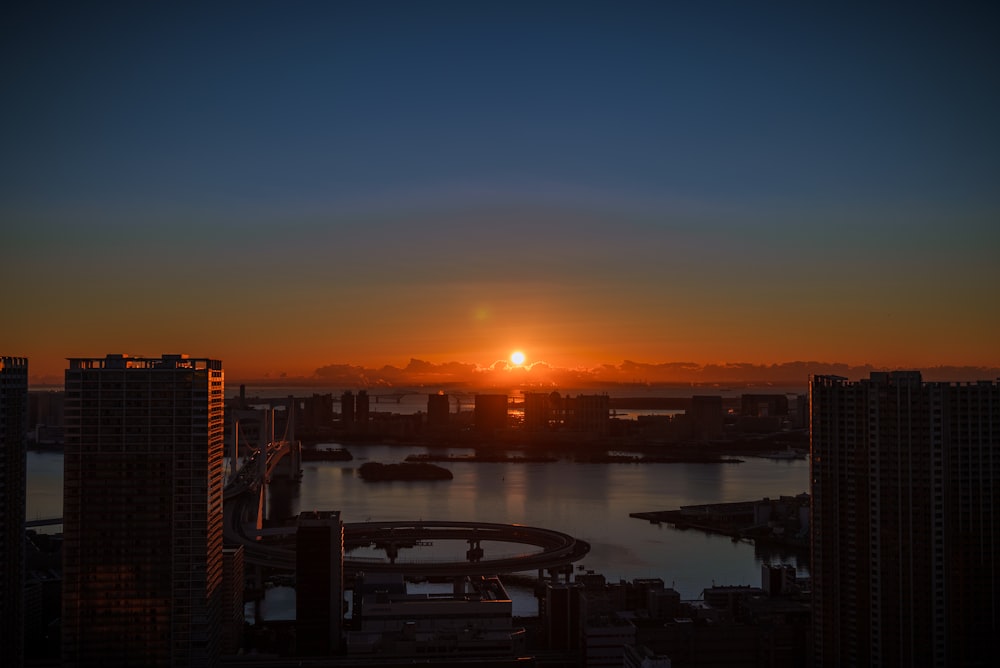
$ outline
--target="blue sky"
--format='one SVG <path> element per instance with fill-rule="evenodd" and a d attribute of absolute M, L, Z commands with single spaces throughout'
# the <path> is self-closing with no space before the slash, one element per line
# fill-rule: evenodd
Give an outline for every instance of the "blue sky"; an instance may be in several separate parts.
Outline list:
<path fill-rule="evenodd" d="M 349 2 L 341 3 L 33 3 L 3 10 L 0 210 L 10 258 L 0 276 L 24 318 L 0 340 L 6 348 L 51 358 L 181 344 L 225 358 L 232 333 L 211 334 L 162 315 L 188 305 L 208 274 L 228 303 L 218 313 L 227 322 L 249 311 L 333 309 L 342 317 L 317 316 L 314 337 L 301 344 L 271 325 L 269 341 L 230 353 L 244 364 L 275 346 L 300 348 L 302 359 L 286 366 L 301 372 L 332 362 L 400 361 L 410 355 L 489 362 L 488 354 L 524 339 L 562 365 L 624 359 L 774 362 L 809 357 L 858 363 L 884 354 L 894 364 L 1000 362 L 988 331 L 996 332 L 1000 239 L 1000 54 L 997 11 L 990 6 L 909 5 L 892 8 L 840 4 L 601 2 L 563 3 Z M 80 303 L 132 303 L 134 326 L 91 321 Z M 33 334 L 74 312 L 82 324 L 76 343 Z M 441 306 L 457 303 L 468 313 L 500 312 L 490 337 Z M 826 317 L 871 335 L 823 336 L 816 320 Z M 736 320 L 745 348 L 714 340 L 716 328 Z M 929 317 L 940 320 L 926 336 L 912 334 Z M 135 305 L 154 294 L 164 309 Z M 18 276 L 42 277 L 14 290 Z M 942 334 L 957 322 L 968 334 Z M 425 304 L 409 291 L 437 295 Z M 280 267 L 280 281 L 261 271 Z M 775 345 L 781 331 L 794 343 Z"/>

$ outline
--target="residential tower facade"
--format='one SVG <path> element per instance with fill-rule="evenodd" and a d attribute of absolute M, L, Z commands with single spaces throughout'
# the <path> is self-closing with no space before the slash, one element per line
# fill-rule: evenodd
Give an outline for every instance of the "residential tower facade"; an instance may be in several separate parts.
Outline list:
<path fill-rule="evenodd" d="M 66 373 L 64 512 L 63 659 L 66 666 L 208 666 L 217 664 L 220 652 L 223 573 L 222 519 L 223 413 L 224 376 L 221 361 L 173 354 L 151 359 L 112 355 L 102 358 L 72 358 Z"/>
<path fill-rule="evenodd" d="M 994 639 L 1000 630 L 1000 383 L 986 381 L 971 383 L 923 383 L 919 372 L 883 372 L 857 382 L 834 376 L 814 376 L 810 383 L 811 444 L 813 635 L 814 666 L 893 666 L 900 665 L 961 666 L 991 665 Z"/>
<path fill-rule="evenodd" d="M 25 534 L 26 472 L 26 439 L 28 412 L 28 359 L 22 357 L 0 356 L 0 627 L 3 631 L 5 640 L 3 650 L 4 660 L 15 666 L 23 664 L 24 620 L 25 554 L 24 542 Z"/>

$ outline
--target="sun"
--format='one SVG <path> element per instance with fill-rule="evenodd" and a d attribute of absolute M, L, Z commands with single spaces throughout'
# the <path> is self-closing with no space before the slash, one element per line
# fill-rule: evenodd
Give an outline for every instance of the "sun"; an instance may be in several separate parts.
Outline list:
<path fill-rule="evenodd" d="M 510 360 L 515 366 L 520 366 L 524 363 L 526 358 L 524 353 L 520 351 L 516 351 L 510 354 Z"/>

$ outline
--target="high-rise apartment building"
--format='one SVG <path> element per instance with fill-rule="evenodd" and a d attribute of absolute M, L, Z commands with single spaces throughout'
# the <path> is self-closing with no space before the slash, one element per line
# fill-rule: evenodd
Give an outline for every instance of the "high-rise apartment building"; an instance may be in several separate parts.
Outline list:
<path fill-rule="evenodd" d="M 24 539 L 26 466 L 25 454 L 28 408 L 28 359 L 20 357 L 0 356 L 0 628 L 5 638 L 1 652 L 10 665 L 17 666 L 23 664 L 25 560 Z"/>
<path fill-rule="evenodd" d="M 223 575 L 222 494 L 224 376 L 221 361 L 174 355 L 146 359 L 109 354 L 106 358 L 71 358 L 66 373 L 64 496 L 63 660 L 66 666 L 208 666 L 217 664 L 220 650 Z"/>
<path fill-rule="evenodd" d="M 811 436 L 813 649 L 815 666 L 893 666 L 900 665 L 965 666 L 992 665 L 995 638 L 1000 630 L 1000 384 L 987 381 L 972 383 L 923 383 L 918 372 L 873 373 L 869 379 L 853 382 L 834 376 L 815 376 L 810 383 Z"/>
<path fill-rule="evenodd" d="M 296 624 L 298 653 L 305 656 L 326 655 L 339 653 L 341 648 L 343 609 L 343 574 L 344 530 L 339 511 L 307 511 L 300 514 L 297 521 L 296 538 Z"/>

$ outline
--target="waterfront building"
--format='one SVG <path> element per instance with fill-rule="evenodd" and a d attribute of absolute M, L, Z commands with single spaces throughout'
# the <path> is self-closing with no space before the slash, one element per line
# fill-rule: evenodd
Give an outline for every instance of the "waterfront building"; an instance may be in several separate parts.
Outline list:
<path fill-rule="evenodd" d="M 783 394 L 741 394 L 741 415 L 748 417 L 784 417 L 789 415 L 789 403 L 787 395 Z"/>
<path fill-rule="evenodd" d="M 368 431 L 370 416 L 370 398 L 366 390 L 360 390 L 356 396 L 348 389 L 340 397 L 341 412 L 340 426 L 342 430 L 351 434 L 364 433 Z"/>
<path fill-rule="evenodd" d="M 475 394 L 474 423 L 476 431 L 485 432 L 492 432 L 506 429 L 508 420 L 508 397 L 504 394 Z"/>
<path fill-rule="evenodd" d="M 532 432 L 541 431 L 547 431 L 551 425 L 552 413 L 550 393 L 540 392 L 523 392 L 523 417 L 522 428 L 526 431 Z M 559 397 L 558 393 L 554 391 L 555 398 Z"/>
<path fill-rule="evenodd" d="M 650 589 L 647 594 L 647 602 L 646 606 L 651 619 L 662 620 L 671 619 L 679 615 L 681 608 L 681 600 L 680 593 L 672 588 L 661 588 L 659 589 Z"/>
<path fill-rule="evenodd" d="M 355 415 L 355 398 L 352 391 L 348 390 L 341 395 L 340 401 L 341 411 L 340 409 L 341 423 L 341 427 L 345 432 L 349 432 L 353 431 Z"/>
<path fill-rule="evenodd" d="M 578 395 L 574 397 L 563 397 L 556 391 L 550 393 L 524 392 L 524 414 L 523 427 L 526 431 L 533 432 L 553 430 L 562 431 L 591 436 L 607 436 L 610 426 L 610 399 L 607 394 L 595 395 Z"/>
<path fill-rule="evenodd" d="M 790 410 L 791 414 L 791 425 L 793 429 L 807 429 L 809 425 L 809 403 L 807 394 L 797 394 L 794 400 L 794 410 Z"/>
<path fill-rule="evenodd" d="M 450 402 L 449 395 L 443 392 L 439 392 L 434 394 L 428 394 L 427 399 L 427 426 L 432 429 L 439 429 L 448 427 L 450 412 Z"/>
<path fill-rule="evenodd" d="M 224 376 L 221 361 L 173 354 L 151 359 L 110 354 L 104 358 L 71 358 L 66 373 L 64 484 L 63 662 L 67 666 L 212 666 L 218 663 L 221 648 L 223 579 L 222 500 Z"/>
<path fill-rule="evenodd" d="M 840 665 L 877 666 L 914 665 L 957 666 L 993 665 L 995 637 L 1000 630 L 1000 506 L 996 497 L 1000 484 L 1000 384 L 988 381 L 972 383 L 923 383 L 918 372 L 879 372 L 855 383 L 837 376 L 815 376 L 810 381 L 811 432 L 813 652 L 816 667 Z"/>
<path fill-rule="evenodd" d="M 610 397 L 604 393 L 597 395 L 577 395 L 571 403 L 572 409 L 572 428 L 579 432 L 596 436 L 605 436 L 609 433 L 610 419 Z"/>
<path fill-rule="evenodd" d="M 723 437 L 723 408 L 722 397 L 717 395 L 709 395 L 707 396 L 692 396 L 690 408 L 687 412 L 690 422 L 693 438 L 697 440 L 713 440 Z"/>
<path fill-rule="evenodd" d="M 17 667 L 24 662 L 24 621 L 25 557 L 24 530 L 26 494 L 26 439 L 28 412 L 28 359 L 22 357 L 0 356 L 0 628 L 4 633 L 5 640 L 2 651 L 6 661 Z"/>
<path fill-rule="evenodd" d="M 362 433 L 367 433 L 369 427 L 370 417 L 370 398 L 366 390 L 359 390 L 356 400 L 355 407 L 355 416 L 354 423 L 356 428 Z"/>
<path fill-rule="evenodd" d="M 290 414 L 297 433 L 303 436 L 307 435 L 313 438 L 328 436 L 332 433 L 333 425 L 333 413 L 334 399 L 331 393 L 323 394 L 313 393 L 311 397 L 293 399 L 292 404 L 293 409 Z"/>
<path fill-rule="evenodd" d="M 296 538 L 296 633 L 298 654 L 304 656 L 319 656 L 340 653 L 343 612 L 343 569 L 344 531 L 339 511 L 310 511 L 300 513 L 297 521 Z"/>

